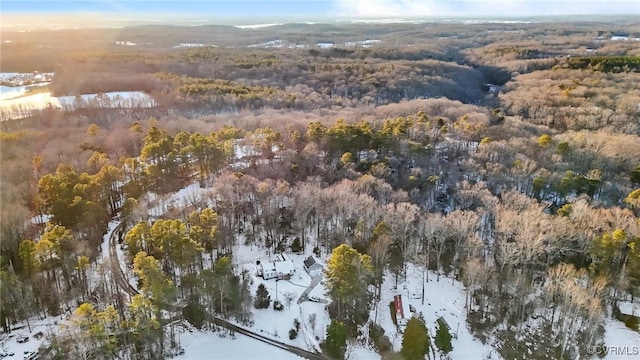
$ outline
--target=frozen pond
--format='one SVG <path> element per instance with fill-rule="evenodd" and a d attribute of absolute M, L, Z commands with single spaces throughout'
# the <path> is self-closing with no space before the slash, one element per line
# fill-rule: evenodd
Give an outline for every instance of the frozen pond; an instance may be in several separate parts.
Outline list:
<path fill-rule="evenodd" d="M 38 88 L 43 88 L 49 85 L 49 82 L 40 83 L 31 85 L 19 86 L 10 86 L 0 85 L 0 100 L 7 100 L 23 96 L 30 90 Z"/>
<path fill-rule="evenodd" d="M 6 98 L 4 88 L 0 100 L 0 120 L 7 120 L 24 118 L 32 115 L 36 112 L 48 108 L 55 108 L 67 111 L 71 111 L 81 108 L 151 108 L 157 105 L 154 99 L 149 95 L 143 92 L 138 91 L 118 92 L 110 92 L 98 94 L 86 94 L 75 96 L 68 96 L 54 97 L 48 92 L 44 92 L 16 97 Z M 21 90 L 13 90 L 6 95 L 17 93 Z"/>

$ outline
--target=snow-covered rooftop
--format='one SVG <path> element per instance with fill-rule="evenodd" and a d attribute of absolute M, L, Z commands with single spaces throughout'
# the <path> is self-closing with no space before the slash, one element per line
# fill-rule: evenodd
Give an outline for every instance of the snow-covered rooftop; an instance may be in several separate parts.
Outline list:
<path fill-rule="evenodd" d="M 618 305 L 620 312 L 625 315 L 629 315 L 640 316 L 640 303 L 636 302 L 624 301 L 626 302 L 620 302 Z"/>

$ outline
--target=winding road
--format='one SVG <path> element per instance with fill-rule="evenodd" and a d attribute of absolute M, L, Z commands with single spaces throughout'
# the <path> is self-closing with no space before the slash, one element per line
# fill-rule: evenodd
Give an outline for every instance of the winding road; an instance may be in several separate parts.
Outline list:
<path fill-rule="evenodd" d="M 139 291 L 132 286 L 128 281 L 121 267 L 118 259 L 116 247 L 117 247 L 117 234 L 122 230 L 124 226 L 124 222 L 122 221 L 112 230 L 109 240 L 110 245 L 109 247 L 110 257 L 113 277 L 117 284 L 123 291 L 132 296 L 139 294 Z"/>
<path fill-rule="evenodd" d="M 249 337 L 267 344 L 284 350 L 301 357 L 312 360 L 328 360 L 328 357 L 321 354 L 315 353 L 275 340 L 271 339 L 218 317 L 213 316 L 213 320 L 214 324 Z M 120 222 L 112 231 L 109 240 L 110 250 L 109 250 L 114 279 L 121 290 L 132 296 L 139 294 L 139 291 L 132 286 L 127 280 L 123 270 L 120 265 L 117 254 L 117 234 L 124 228 L 124 222 Z"/>

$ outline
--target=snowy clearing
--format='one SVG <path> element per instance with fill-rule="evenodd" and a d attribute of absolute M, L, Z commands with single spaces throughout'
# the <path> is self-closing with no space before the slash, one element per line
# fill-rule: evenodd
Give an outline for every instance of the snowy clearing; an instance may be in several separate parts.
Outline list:
<path fill-rule="evenodd" d="M 51 220 L 52 219 L 52 215 L 48 214 L 41 214 L 43 215 L 38 215 L 32 218 L 30 221 L 33 224 L 39 224 L 37 225 L 45 224 Z"/>
<path fill-rule="evenodd" d="M 604 347 L 595 347 L 595 355 L 606 354 L 605 359 L 610 360 L 635 359 L 640 358 L 640 333 L 633 331 L 625 326 L 625 324 L 615 319 L 606 319 L 605 326 Z M 609 351 L 605 347 L 612 347 Z"/>
<path fill-rule="evenodd" d="M 327 301 L 325 295 L 326 290 L 321 283 L 316 285 L 310 293 L 318 298 L 322 302 L 306 301 L 298 302 L 301 296 L 311 283 L 311 278 L 303 268 L 303 260 L 311 254 L 287 254 L 288 258 L 293 261 L 296 273 L 288 280 L 264 279 L 256 275 L 257 269 L 256 260 L 267 261 L 273 261 L 277 257 L 273 254 L 269 255 L 265 250 L 256 246 L 252 247 L 241 245 L 234 249 L 235 262 L 242 270 L 246 270 L 251 278 L 251 292 L 254 296 L 259 284 L 264 284 L 271 297 L 271 306 L 266 309 L 258 309 L 252 308 L 254 323 L 247 327 L 253 331 L 265 336 L 312 352 L 319 349 L 319 344 L 324 340 L 326 327 L 329 323 L 329 315 L 325 308 Z M 300 322 L 297 339 L 289 340 L 289 330 L 294 328 L 294 318 Z M 273 309 L 273 302 L 276 298 L 285 306 L 281 312 Z M 288 293 L 292 296 L 290 305 L 286 300 Z M 309 317 L 315 317 L 315 321 L 311 321 Z"/>
<path fill-rule="evenodd" d="M 241 25 L 234 25 L 234 27 L 242 29 L 254 29 L 252 30 L 268 27 L 284 25 L 283 23 L 271 23 L 269 24 L 261 24 Z"/>
<path fill-rule="evenodd" d="M 55 331 L 60 323 L 64 322 L 64 315 L 60 316 L 50 316 L 42 320 L 38 319 L 34 319 L 30 320 L 31 332 L 26 323 L 19 323 L 9 334 L 0 332 L 0 353 L 4 355 L 9 359 L 20 359 L 27 358 L 33 354 L 37 353 L 39 348 L 44 345 L 46 346 L 45 341 L 47 335 Z M 13 352 L 14 356 L 8 356 Z M 0 358 L 4 357 L 0 354 Z"/>
<path fill-rule="evenodd" d="M 345 357 L 350 360 L 377 360 L 381 359 L 381 355 L 380 355 L 373 349 L 360 344 L 356 341 L 348 341 L 347 346 Z"/>
<path fill-rule="evenodd" d="M 424 305 L 421 300 L 422 288 L 422 270 L 412 264 L 408 264 L 407 271 L 407 281 L 405 282 L 403 277 L 399 277 L 398 289 L 394 289 L 395 277 L 388 272 L 382 287 L 382 295 L 378 311 L 378 321 L 385 330 L 385 335 L 389 336 L 392 343 L 394 351 L 401 351 L 402 335 L 393 323 L 389 309 L 389 305 L 393 300 L 393 295 L 401 294 L 403 301 L 407 301 L 415 308 L 417 313 L 422 312 L 431 337 L 435 335 L 437 319 L 442 315 L 451 328 L 453 351 L 449 354 L 452 359 L 460 360 L 467 359 L 500 359 L 499 355 L 495 349 L 488 345 L 484 345 L 470 333 L 467 327 L 465 304 L 465 294 L 463 285 L 457 281 L 452 282 L 450 277 L 440 276 L 440 281 L 436 281 L 437 276 L 434 272 L 428 271 L 428 282 L 425 282 L 425 294 Z M 375 309 L 371 310 L 370 318 L 375 320 Z"/>
<path fill-rule="evenodd" d="M 160 197 L 155 194 L 150 193 L 148 197 L 152 203 L 156 204 L 154 207 L 150 208 L 148 214 L 152 217 L 156 218 L 161 216 L 169 211 L 186 208 L 192 205 L 203 201 L 212 190 L 214 188 L 201 188 L 199 183 L 193 183 L 166 197 Z"/>
<path fill-rule="evenodd" d="M 249 360 L 260 359 L 297 360 L 302 358 L 291 353 L 263 343 L 240 334 L 230 335 L 226 332 L 211 332 L 195 331 L 191 332 L 187 330 L 180 335 L 180 342 L 185 351 L 184 355 L 179 355 L 174 359 L 245 359 Z"/>

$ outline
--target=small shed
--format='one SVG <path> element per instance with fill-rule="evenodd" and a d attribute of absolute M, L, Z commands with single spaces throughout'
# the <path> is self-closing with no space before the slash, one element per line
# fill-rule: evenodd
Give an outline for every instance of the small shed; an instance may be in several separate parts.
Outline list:
<path fill-rule="evenodd" d="M 303 265 L 304 269 L 310 276 L 314 276 L 319 275 L 322 273 L 323 267 L 316 259 L 315 257 L 311 256 L 308 257 L 308 258 L 304 260 Z"/>
<path fill-rule="evenodd" d="M 408 321 L 413 315 L 411 311 L 410 306 L 407 302 L 402 300 L 402 295 L 394 295 L 394 304 L 396 316 L 397 326 L 403 327 L 407 325 Z"/>

